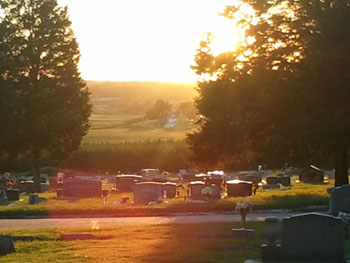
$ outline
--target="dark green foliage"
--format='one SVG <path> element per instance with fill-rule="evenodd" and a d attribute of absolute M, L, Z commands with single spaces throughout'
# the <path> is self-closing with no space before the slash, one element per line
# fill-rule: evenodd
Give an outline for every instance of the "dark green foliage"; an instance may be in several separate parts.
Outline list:
<path fill-rule="evenodd" d="M 49 153 L 55 155 L 58 159 L 66 157 L 72 151 L 78 149 L 81 139 L 86 133 L 89 126 L 88 121 L 91 109 L 88 90 L 77 69 L 80 54 L 76 40 L 70 26 L 66 8 L 58 7 L 56 0 L 43 1 L 39 0 L 3 0 L 0 4 L 5 16 L 0 22 L 0 72 L 2 112 L 0 118 L 2 125 L 0 140 L 2 153 L 5 157 L 10 155 L 17 156 L 28 154 L 32 159 L 37 188 L 39 190 L 39 171 L 41 159 Z"/>
<path fill-rule="evenodd" d="M 151 108 L 147 111 L 146 116 L 149 120 L 154 120 L 156 119 L 163 120 L 168 117 L 170 112 L 171 112 L 172 108 L 171 104 L 169 102 L 162 100 L 157 100 L 152 108 Z"/>
<path fill-rule="evenodd" d="M 245 34 L 255 39 L 255 43 L 249 42 L 243 43 L 238 50 L 213 56 L 210 50 L 210 35 L 201 45 L 197 53 L 194 69 L 198 75 L 210 75 L 213 79 L 199 82 L 199 96 L 196 102 L 199 113 L 203 116 L 200 130 L 188 137 L 196 161 L 206 163 L 210 162 L 243 167 L 255 167 L 259 162 L 274 168 L 282 167 L 285 162 L 301 166 L 313 163 L 321 166 L 332 162 L 332 166 L 336 168 L 335 186 L 348 183 L 347 175 L 348 159 L 347 155 L 350 143 L 350 76 L 347 72 L 350 65 L 350 8 L 349 1 L 278 1 L 262 1 L 246 0 L 256 11 L 256 16 L 261 18 L 256 24 L 247 13 L 240 22 L 250 27 Z M 241 12 L 238 5 L 225 8 L 224 15 L 231 19 Z M 280 11 L 266 16 L 270 9 L 280 6 Z"/>
<path fill-rule="evenodd" d="M 162 140 L 155 141 L 144 141 L 117 143 L 84 144 L 82 148 L 73 154 L 68 160 L 61 164 L 62 168 L 65 167 L 72 169 L 87 171 L 108 171 L 111 173 L 116 173 L 117 171 L 121 171 L 125 173 L 139 173 L 142 168 L 157 168 L 161 170 L 174 172 L 187 167 L 186 159 L 188 155 L 188 151 L 186 143 L 184 141 Z"/>

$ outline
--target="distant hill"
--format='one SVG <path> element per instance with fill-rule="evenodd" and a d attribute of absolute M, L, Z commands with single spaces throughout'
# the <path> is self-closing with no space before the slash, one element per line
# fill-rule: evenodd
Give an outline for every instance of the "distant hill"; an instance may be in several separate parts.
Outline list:
<path fill-rule="evenodd" d="M 139 102 L 144 101 L 155 101 L 160 99 L 174 103 L 174 102 L 178 102 L 191 101 L 197 95 L 197 91 L 195 89 L 196 84 L 192 83 L 181 83 L 159 82 L 124 82 L 102 81 L 87 81 L 87 84 L 91 93 L 91 99 L 104 98 L 119 98 L 124 101 L 135 101 Z"/>

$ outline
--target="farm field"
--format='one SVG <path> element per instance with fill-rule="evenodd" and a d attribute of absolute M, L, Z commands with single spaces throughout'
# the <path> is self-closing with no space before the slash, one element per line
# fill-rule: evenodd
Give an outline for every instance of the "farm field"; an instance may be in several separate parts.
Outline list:
<path fill-rule="evenodd" d="M 184 120 L 180 120 L 175 127 L 167 129 L 163 128 L 163 125 L 157 120 L 145 120 L 142 115 L 109 114 L 92 114 L 90 119 L 91 127 L 87 135 L 83 139 L 82 144 L 93 143 L 117 143 L 141 141 L 170 140 L 184 140 L 187 133 L 194 131 L 197 127 L 194 123 Z"/>

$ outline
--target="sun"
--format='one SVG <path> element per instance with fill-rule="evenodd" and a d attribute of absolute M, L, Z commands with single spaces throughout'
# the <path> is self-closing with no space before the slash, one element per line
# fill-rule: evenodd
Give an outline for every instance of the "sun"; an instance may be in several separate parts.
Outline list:
<path fill-rule="evenodd" d="M 231 20 L 217 15 L 224 10 L 225 5 L 231 4 L 236 0 L 146 0 L 130 0 L 126 1 L 106 0 L 101 0 L 97 3 L 91 0 L 58 0 L 60 5 L 67 5 L 69 15 L 81 52 L 81 58 L 79 66 L 83 79 L 92 80 L 146 81 L 195 82 L 197 77 L 190 67 L 193 63 L 196 51 L 203 36 L 206 32 L 213 32 L 214 37 L 212 49 L 215 54 L 234 50 L 242 35 Z"/>

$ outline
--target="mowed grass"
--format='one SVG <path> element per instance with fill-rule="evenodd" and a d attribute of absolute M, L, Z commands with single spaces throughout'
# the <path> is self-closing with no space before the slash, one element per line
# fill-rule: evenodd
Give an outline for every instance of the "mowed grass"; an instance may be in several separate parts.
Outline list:
<path fill-rule="evenodd" d="M 181 140 L 185 139 L 187 133 L 191 132 L 197 127 L 194 124 L 181 119 L 175 127 L 168 129 L 163 128 L 163 125 L 157 120 L 145 120 L 142 115 L 132 115 L 110 114 L 92 114 L 90 119 L 91 127 L 87 135 L 83 139 L 83 143 L 115 143 L 139 141 L 149 141 L 162 139 L 167 140 Z"/>
<path fill-rule="evenodd" d="M 6 255 L 0 258 L 1 263 L 17 262 L 22 263 L 44 262 L 46 263 L 55 262 L 68 263 L 72 262 L 137 263 L 181 263 L 185 262 L 194 263 L 210 262 L 223 263 L 230 262 L 237 263 L 249 258 L 260 258 L 260 246 L 263 242 L 263 223 L 249 222 L 246 227 L 255 229 L 255 238 L 250 240 L 236 239 L 231 238 L 231 228 L 239 228 L 239 223 L 216 223 L 194 224 L 179 224 L 148 226 L 125 226 L 109 227 L 98 229 L 79 228 L 14 231 L 7 231 L 3 234 L 34 236 L 40 239 L 31 242 L 19 241 L 15 242 L 16 253 Z M 62 234 L 66 238 L 60 238 Z M 82 240 L 76 240 L 82 236 Z"/>
<path fill-rule="evenodd" d="M 253 203 L 255 210 L 264 209 L 301 209 L 312 206 L 327 206 L 329 201 L 329 196 L 326 189 L 332 187 L 333 180 L 327 184 L 321 184 L 317 185 L 300 183 L 294 185 L 290 190 L 273 190 L 265 191 L 260 189 L 255 196 L 243 197 L 227 197 L 220 200 L 210 201 L 206 203 L 189 203 L 185 201 L 186 197 L 186 188 L 180 192 L 180 196 L 173 199 L 167 199 L 162 203 L 154 205 L 140 205 L 132 204 L 133 200 L 133 193 L 110 193 L 107 204 L 103 204 L 101 198 L 91 198 L 83 199 L 73 202 L 70 200 L 57 200 L 55 192 L 46 192 L 39 195 L 48 199 L 47 201 L 34 205 L 28 205 L 28 195 L 21 195 L 21 200 L 13 202 L 10 206 L 0 206 L 0 216 L 9 218 L 36 215 L 50 216 L 57 215 L 101 215 L 124 216 L 157 215 L 166 215 L 172 213 L 197 212 L 229 212 L 234 210 L 236 202 L 248 200 Z M 121 198 L 127 195 L 130 199 L 130 203 L 126 204 L 120 204 Z M 105 184 L 104 188 L 111 187 Z"/>

